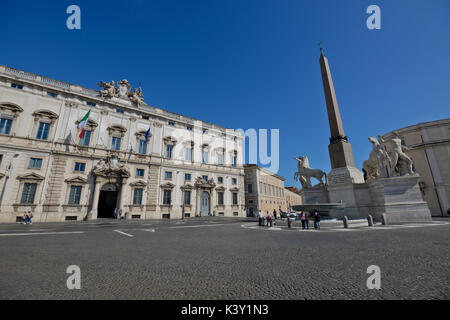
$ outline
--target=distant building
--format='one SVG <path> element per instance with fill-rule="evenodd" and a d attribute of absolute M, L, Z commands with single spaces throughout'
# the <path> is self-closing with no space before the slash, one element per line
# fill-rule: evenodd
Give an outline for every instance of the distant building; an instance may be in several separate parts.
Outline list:
<path fill-rule="evenodd" d="M 293 210 L 292 207 L 294 205 L 299 205 L 303 204 L 302 198 L 300 194 L 299 193 L 298 189 L 294 186 L 295 187 L 285 187 L 285 195 L 286 205 L 287 209 L 289 212 Z"/>
<path fill-rule="evenodd" d="M 419 183 L 424 199 L 427 203 L 433 216 L 447 216 L 450 208 L 450 118 L 446 119 L 421 123 L 396 130 L 402 139 L 402 143 L 411 150 L 405 152 L 413 159 L 414 165 L 414 170 L 421 175 L 421 180 Z M 384 138 L 390 138 L 393 134 L 391 132 L 384 135 Z"/>
<path fill-rule="evenodd" d="M 272 213 L 275 208 L 278 214 L 280 207 L 282 211 L 287 211 L 284 183 L 285 179 L 269 171 L 254 164 L 244 164 L 245 180 L 245 198 L 248 216 L 254 216 L 260 209 L 264 215 L 268 212 Z"/>
<path fill-rule="evenodd" d="M 115 209 L 120 210 L 127 219 L 179 219 L 183 217 L 206 216 L 245 216 L 244 195 L 244 170 L 242 164 L 242 136 L 236 131 L 157 108 L 144 103 L 142 89 L 132 89 L 127 80 L 99 84 L 104 90 L 97 91 L 0 65 L 0 222 L 14 222 L 26 212 L 31 211 L 36 222 L 94 219 L 113 216 Z M 82 137 L 80 127 L 85 124 Z"/>

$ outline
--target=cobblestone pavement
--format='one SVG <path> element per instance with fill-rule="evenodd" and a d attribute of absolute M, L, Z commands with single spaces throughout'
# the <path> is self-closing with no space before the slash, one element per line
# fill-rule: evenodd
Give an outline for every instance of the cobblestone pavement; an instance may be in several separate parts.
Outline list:
<path fill-rule="evenodd" d="M 256 226 L 255 222 L 245 219 L 205 219 L 195 218 L 184 223 L 180 221 L 122 221 L 108 220 L 80 223 L 19 225 L 0 225 L 0 299 L 414 299 L 450 299 L 450 219 L 435 220 L 435 225 L 395 226 L 368 228 L 356 225 L 344 233 L 339 225 L 323 223 L 321 231 L 303 231 L 297 228 L 288 229 L 281 223 L 272 229 Z M 68 265 L 78 265 L 81 270 L 81 290 L 68 290 L 66 286 Z M 367 268 L 370 264 L 381 267 L 381 290 L 367 290 Z"/>

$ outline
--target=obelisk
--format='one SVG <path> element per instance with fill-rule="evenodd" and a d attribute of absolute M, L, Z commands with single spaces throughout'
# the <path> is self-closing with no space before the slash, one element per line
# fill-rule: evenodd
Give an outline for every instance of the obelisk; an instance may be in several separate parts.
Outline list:
<path fill-rule="evenodd" d="M 320 64 L 327 110 L 331 136 L 330 139 L 330 143 L 328 147 L 332 170 L 328 176 L 328 183 L 331 185 L 345 183 L 363 183 L 364 181 L 363 175 L 355 166 L 354 158 L 351 145 L 348 140 L 347 136 L 345 134 L 339 108 L 328 62 L 328 60 L 324 55 L 322 46 L 320 46 Z"/>

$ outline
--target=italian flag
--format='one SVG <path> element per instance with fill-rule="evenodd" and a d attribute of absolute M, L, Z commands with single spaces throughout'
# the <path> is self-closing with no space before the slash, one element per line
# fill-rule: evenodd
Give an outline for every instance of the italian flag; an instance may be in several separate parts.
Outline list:
<path fill-rule="evenodd" d="M 85 128 L 88 121 L 88 120 L 90 113 L 90 109 L 82 119 L 78 125 L 79 130 L 81 130 L 79 137 L 81 139 L 84 133 Z"/>

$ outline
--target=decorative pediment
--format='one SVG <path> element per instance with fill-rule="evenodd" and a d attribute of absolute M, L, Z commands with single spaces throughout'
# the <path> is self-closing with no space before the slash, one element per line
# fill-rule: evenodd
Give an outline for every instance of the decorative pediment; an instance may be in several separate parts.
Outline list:
<path fill-rule="evenodd" d="M 124 127 L 120 125 L 110 125 L 107 129 L 110 134 L 112 134 L 114 132 L 119 133 L 123 135 L 126 133 L 127 129 Z"/>
<path fill-rule="evenodd" d="M 88 182 L 89 181 L 85 178 L 81 176 L 76 176 L 78 177 L 69 178 L 65 180 L 65 182 L 70 183 L 75 183 L 84 184 Z"/>
<path fill-rule="evenodd" d="M 215 190 L 221 192 L 226 190 L 226 188 L 222 186 L 218 186 L 220 187 L 216 187 Z"/>
<path fill-rule="evenodd" d="M 210 147 L 208 143 L 204 143 L 201 145 L 201 149 L 205 151 L 209 150 L 209 146 Z"/>
<path fill-rule="evenodd" d="M 239 188 L 235 187 L 234 187 L 229 190 L 232 192 L 239 192 Z"/>
<path fill-rule="evenodd" d="M 202 177 L 197 177 L 197 178 L 194 185 L 196 186 L 194 187 L 207 188 L 214 188 L 216 185 L 213 178 L 206 180 Z"/>
<path fill-rule="evenodd" d="M 175 185 L 169 182 L 165 182 L 167 183 L 162 184 L 160 187 L 164 189 L 171 189 L 175 187 Z"/>
<path fill-rule="evenodd" d="M 48 118 L 53 120 L 58 118 L 58 115 L 55 113 L 49 110 L 38 110 L 33 113 L 34 118 L 35 117 Z"/>
<path fill-rule="evenodd" d="M 14 113 L 18 113 L 23 112 L 23 108 L 22 108 L 18 105 L 13 103 L 7 102 L 3 102 L 1 103 L 0 104 L 0 110 L 6 110 L 10 111 Z"/>
<path fill-rule="evenodd" d="M 19 180 L 30 180 L 39 181 L 44 180 L 44 177 L 36 173 L 28 173 L 26 174 L 20 175 L 16 178 Z"/>
<path fill-rule="evenodd" d="M 98 124 L 96 121 L 89 119 L 88 118 L 87 127 L 94 128 L 95 128 L 99 125 Z M 76 122 L 77 126 L 81 121 L 81 118 L 80 120 L 77 120 Z"/>
<path fill-rule="evenodd" d="M 175 145 L 177 143 L 177 139 L 171 136 L 165 136 L 167 137 L 163 137 L 165 138 L 163 139 L 166 144 L 171 144 Z"/>
<path fill-rule="evenodd" d="M 187 147 L 193 147 L 195 144 L 196 143 L 192 140 L 187 140 L 183 142 L 183 145 Z"/>
<path fill-rule="evenodd" d="M 179 188 L 184 191 L 185 190 L 192 190 L 194 187 L 192 185 L 189 184 L 185 185 L 184 185 Z"/>
<path fill-rule="evenodd" d="M 228 152 L 233 155 L 237 155 L 238 151 L 235 149 L 233 149 Z"/>
<path fill-rule="evenodd" d="M 130 184 L 131 187 L 147 187 L 147 183 L 145 181 L 141 180 L 136 180 L 138 181 L 135 181 L 131 183 Z"/>
<path fill-rule="evenodd" d="M 218 147 L 214 149 L 217 153 L 225 153 L 226 149 L 222 147 Z"/>
<path fill-rule="evenodd" d="M 136 132 L 135 131 L 135 136 L 139 138 L 141 138 L 145 137 L 147 130 L 140 130 Z M 150 130 L 149 137 L 149 139 L 152 135 L 152 134 Z"/>

